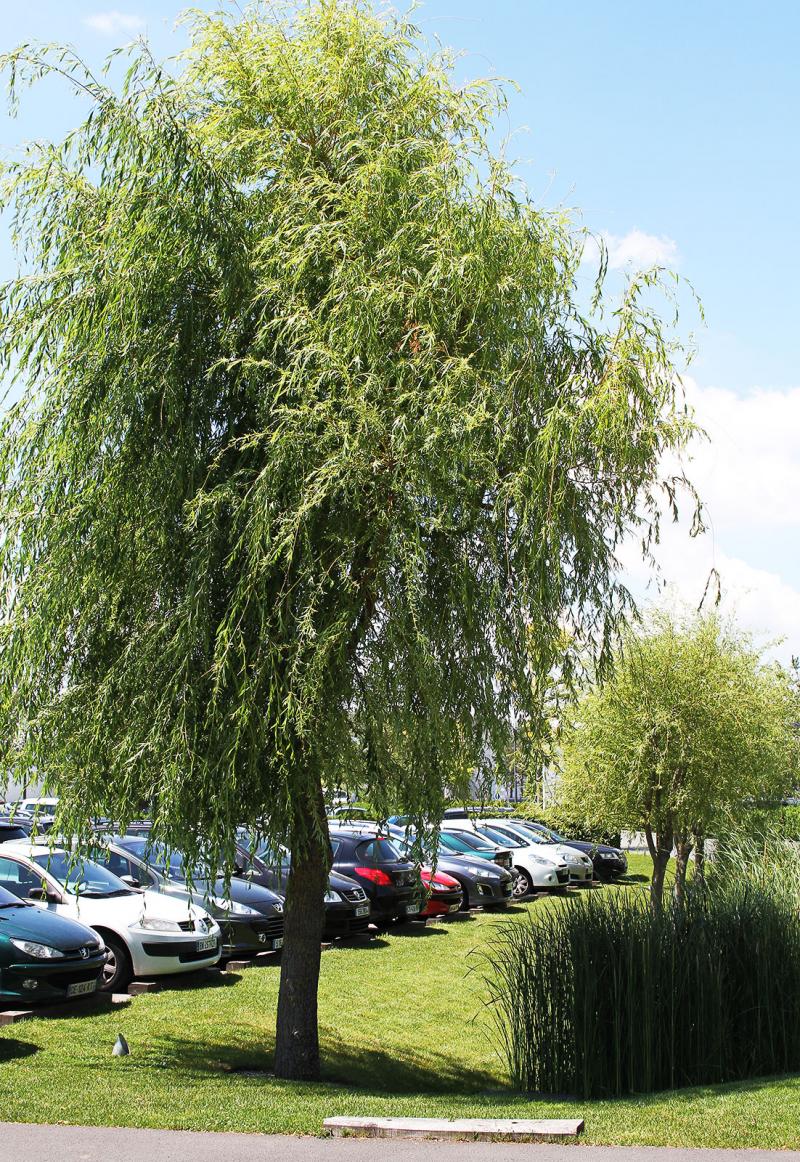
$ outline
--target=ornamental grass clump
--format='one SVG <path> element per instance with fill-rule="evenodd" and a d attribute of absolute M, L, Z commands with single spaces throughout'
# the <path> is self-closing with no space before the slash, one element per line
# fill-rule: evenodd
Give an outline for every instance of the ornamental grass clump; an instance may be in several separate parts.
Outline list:
<path fill-rule="evenodd" d="M 691 885 L 684 899 L 654 910 L 644 893 L 621 892 L 609 898 L 596 896 L 573 901 L 517 924 L 506 925 L 494 938 L 488 956 L 492 968 L 487 977 L 500 1048 L 514 1085 L 526 1091 L 602 1097 L 742 1079 L 800 1069 L 800 947 L 798 855 L 785 849 L 774 857 L 795 870 L 785 880 L 762 867 L 730 877 L 720 870 L 705 884 Z"/>

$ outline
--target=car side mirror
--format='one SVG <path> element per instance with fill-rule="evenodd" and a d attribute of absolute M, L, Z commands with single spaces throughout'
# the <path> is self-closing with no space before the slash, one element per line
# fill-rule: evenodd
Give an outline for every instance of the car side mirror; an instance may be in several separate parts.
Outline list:
<path fill-rule="evenodd" d="M 29 890 L 28 898 L 36 901 L 59 904 L 63 902 L 60 895 L 54 891 L 42 888 L 35 888 Z"/>
<path fill-rule="evenodd" d="M 137 888 L 141 886 L 140 881 L 133 876 L 128 874 L 120 876 L 120 880 L 128 886 L 133 888 Z"/>

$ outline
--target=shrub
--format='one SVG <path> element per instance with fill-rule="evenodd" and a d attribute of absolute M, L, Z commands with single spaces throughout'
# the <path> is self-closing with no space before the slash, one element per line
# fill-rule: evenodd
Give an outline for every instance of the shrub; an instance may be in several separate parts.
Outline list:
<path fill-rule="evenodd" d="M 800 926 L 796 923 L 800 889 L 800 861 L 795 850 L 786 846 L 755 867 L 739 856 L 735 874 L 720 868 L 707 883 L 689 886 L 684 900 L 654 911 L 644 893 L 624 892 L 605 898 L 595 896 L 567 902 L 541 916 L 505 926 L 493 939 L 486 955 L 491 967 L 486 975 L 502 1053 L 514 1085 L 526 1091 L 573 1094 L 591 1098 L 734 1080 L 800 1068 Z M 782 861 L 783 874 L 776 874 L 775 860 Z"/>

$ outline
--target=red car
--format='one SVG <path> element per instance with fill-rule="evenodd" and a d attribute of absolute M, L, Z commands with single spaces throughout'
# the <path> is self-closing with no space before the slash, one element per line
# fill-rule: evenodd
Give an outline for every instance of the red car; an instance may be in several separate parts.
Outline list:
<path fill-rule="evenodd" d="M 457 912 L 462 906 L 462 890 L 458 881 L 452 877 L 440 871 L 434 872 L 429 868 L 422 867 L 420 871 L 420 877 L 429 897 L 426 905 L 419 915 L 423 917 L 444 915 Z"/>

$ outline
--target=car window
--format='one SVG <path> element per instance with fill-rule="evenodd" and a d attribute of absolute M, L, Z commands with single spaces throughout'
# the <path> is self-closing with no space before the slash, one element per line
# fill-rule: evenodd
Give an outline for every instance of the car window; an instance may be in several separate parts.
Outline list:
<path fill-rule="evenodd" d="M 356 851 L 357 859 L 375 863 L 379 862 L 396 861 L 402 857 L 392 843 L 385 839 L 377 838 L 358 844 Z"/>
<path fill-rule="evenodd" d="M 0 887 L 20 899 L 27 899 L 31 890 L 42 888 L 42 878 L 33 871 L 26 865 L 11 859 L 0 858 Z"/>
<path fill-rule="evenodd" d="M 488 842 L 483 836 L 477 836 L 467 833 L 458 832 L 458 836 L 453 833 L 442 833 L 440 839 L 455 850 L 465 851 L 480 850 L 485 851 L 490 849 Z"/>
<path fill-rule="evenodd" d="M 501 831 L 493 827 L 485 826 L 481 826 L 479 830 L 479 834 L 484 836 L 492 842 L 499 846 L 507 848 L 518 848 L 526 846 L 522 839 Z"/>
<path fill-rule="evenodd" d="M 506 833 L 517 836 L 525 842 L 530 843 L 552 845 L 555 841 L 545 832 L 530 830 L 523 827 L 512 824 L 508 824 L 503 829 Z"/>
<path fill-rule="evenodd" d="M 75 860 L 68 852 L 50 852 L 33 857 L 35 863 L 47 870 L 69 893 L 97 897 L 129 894 L 131 889 L 103 866 L 91 860 Z"/>

